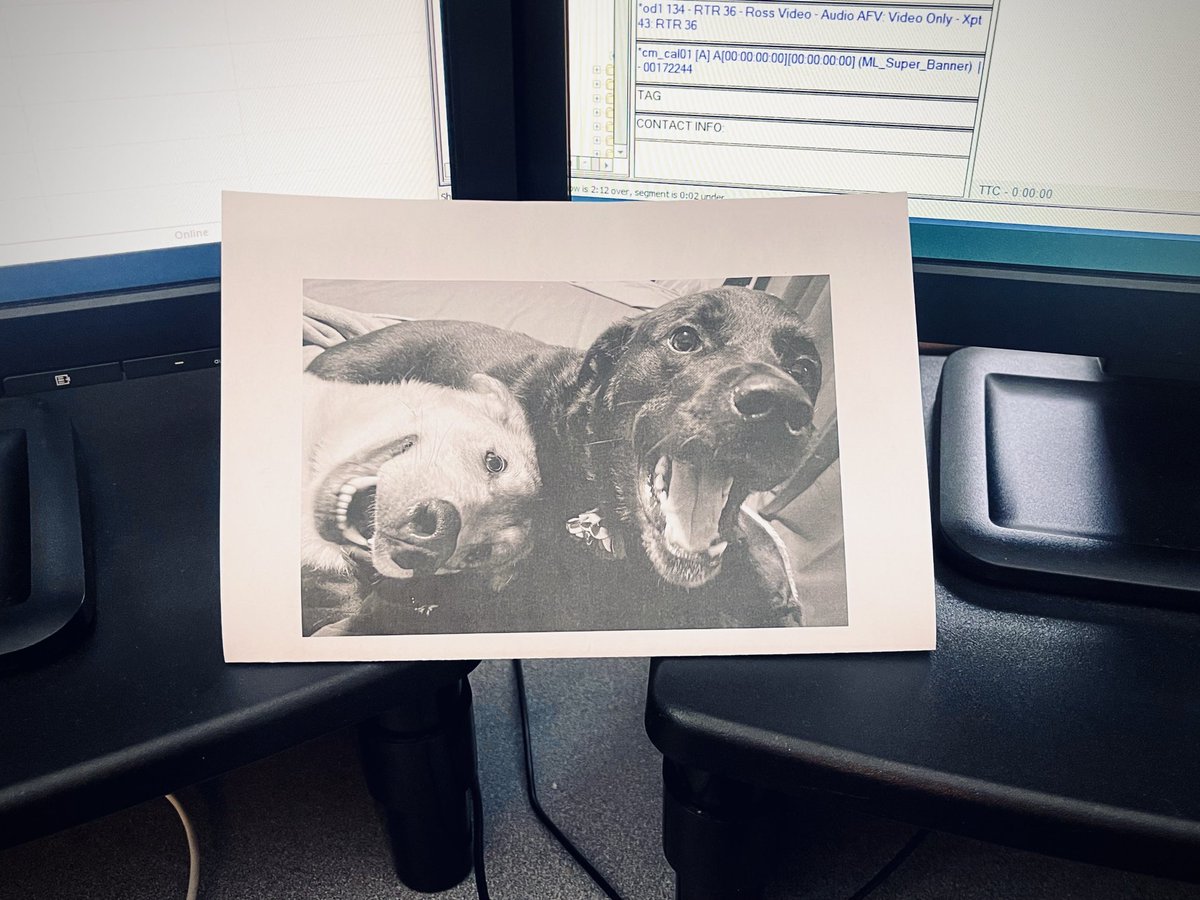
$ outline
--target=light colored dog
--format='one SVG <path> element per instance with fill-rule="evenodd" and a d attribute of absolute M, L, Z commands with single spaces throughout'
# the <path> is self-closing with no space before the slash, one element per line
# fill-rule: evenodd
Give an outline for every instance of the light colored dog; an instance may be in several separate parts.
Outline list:
<path fill-rule="evenodd" d="M 305 372 L 303 389 L 302 568 L 337 578 L 369 564 L 379 576 L 396 579 L 479 570 L 498 590 L 511 578 L 516 563 L 528 553 L 533 507 L 540 485 L 535 446 L 522 408 L 506 386 L 486 375 L 471 376 L 469 391 L 413 381 L 388 384 L 357 384 L 330 381 Z"/>

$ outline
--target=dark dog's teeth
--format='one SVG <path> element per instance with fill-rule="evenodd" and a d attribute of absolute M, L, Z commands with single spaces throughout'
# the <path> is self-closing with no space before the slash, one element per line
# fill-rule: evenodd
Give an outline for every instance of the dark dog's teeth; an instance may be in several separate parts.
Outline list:
<path fill-rule="evenodd" d="M 664 456 L 659 458 L 654 468 L 652 486 L 655 499 L 662 503 L 667 497 L 669 489 L 670 471 L 670 460 L 668 456 Z"/>

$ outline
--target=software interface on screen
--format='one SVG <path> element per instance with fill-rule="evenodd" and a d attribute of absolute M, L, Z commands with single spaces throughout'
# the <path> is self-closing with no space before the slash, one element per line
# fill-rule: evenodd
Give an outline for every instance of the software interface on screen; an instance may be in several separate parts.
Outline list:
<path fill-rule="evenodd" d="M 438 0 L 261 0 L 79 2 L 7 0 L 0 9 L 0 266 L 219 241 L 221 189 L 362 196 L 435 198 L 450 195 Z"/>
<path fill-rule="evenodd" d="M 578 198 L 704 198 L 835 191 L 908 191 L 914 218 L 1195 235 L 1200 224 L 1200 110 L 1195 41 L 1200 32 L 1200 3 L 1171 0 L 1132 3 L 1100 0 L 968 0 L 962 3 L 852 2 L 793 0 L 570 0 L 572 194 Z"/>

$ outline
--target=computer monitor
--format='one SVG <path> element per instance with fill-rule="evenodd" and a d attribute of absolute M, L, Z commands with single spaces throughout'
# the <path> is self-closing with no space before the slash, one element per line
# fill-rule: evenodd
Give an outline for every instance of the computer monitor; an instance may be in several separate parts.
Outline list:
<path fill-rule="evenodd" d="M 4 5 L 0 10 L 0 105 L 6 125 L 0 192 L 0 329 L 18 338 L 31 329 L 44 335 L 52 315 L 60 338 L 50 346 L 18 339 L 0 358 L 0 376 L 216 346 L 221 190 L 226 189 L 387 197 L 450 197 L 450 168 L 440 7 L 436 0 L 398 3 L 387 0 L 256 0 L 224 5 L 145 2 Z"/>
<path fill-rule="evenodd" d="M 1125 284 L 1132 289 L 1167 291 L 1170 305 L 1181 288 L 1170 280 L 1200 277 L 1200 168 L 1196 161 L 1198 92 L 1190 37 L 1200 32 L 1200 6 L 1169 0 L 1139 5 L 1073 0 L 1049 8 L 1032 0 L 970 0 L 953 4 L 883 2 L 569 0 L 571 196 L 575 199 L 686 199 L 848 191 L 907 191 L 911 199 L 913 256 L 943 265 L 933 273 L 956 274 L 954 263 L 1051 268 L 1093 278 L 1103 272 L 1167 277 Z M 1138 348 L 1112 345 L 1113 334 L 1092 334 L 1084 312 L 1080 335 L 1064 334 L 1040 315 L 1039 334 L 1010 336 L 1027 309 L 988 320 L 989 297 L 951 299 L 948 311 L 935 298 L 942 284 L 927 279 L 921 322 L 926 339 L 1027 347 L 1105 354 Z M 1156 362 L 1188 363 L 1182 347 L 1169 338 L 1156 346 Z"/>
<path fill-rule="evenodd" d="M 1172 0 L 1129 6 L 1082 0 L 1056 4 L 1053 13 L 1035 0 L 968 0 L 953 4 L 885 2 L 570 0 L 572 196 L 579 197 L 680 198 L 759 196 L 828 191 L 907 191 L 911 197 L 915 256 L 1199 276 L 1200 180 L 1196 173 L 1196 83 L 1190 36 L 1200 32 L 1200 7 Z"/>

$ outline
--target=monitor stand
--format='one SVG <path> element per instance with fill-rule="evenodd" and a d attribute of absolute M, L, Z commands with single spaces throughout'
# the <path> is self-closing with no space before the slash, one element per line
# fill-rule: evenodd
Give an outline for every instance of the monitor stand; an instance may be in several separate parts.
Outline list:
<path fill-rule="evenodd" d="M 1189 606 L 1200 600 L 1200 383 L 1109 376 L 1096 358 L 973 348 L 952 353 L 944 366 L 940 390 L 941 421 L 939 499 L 941 544 L 966 567 L 992 579 L 1044 588 L 1096 592 Z"/>

